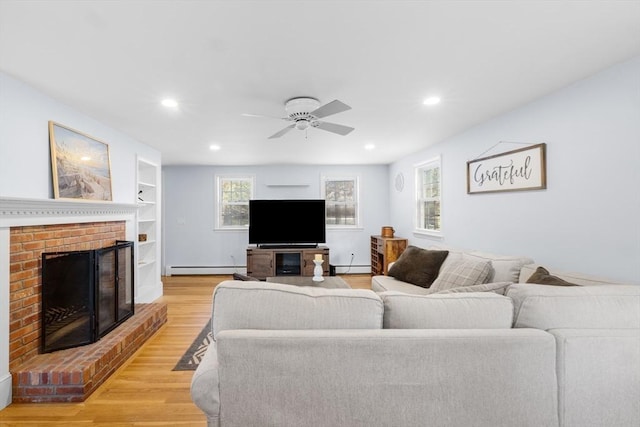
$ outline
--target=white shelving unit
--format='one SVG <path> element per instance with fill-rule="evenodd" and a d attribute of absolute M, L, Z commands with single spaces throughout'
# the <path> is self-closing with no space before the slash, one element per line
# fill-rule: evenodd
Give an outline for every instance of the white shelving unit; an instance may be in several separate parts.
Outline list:
<path fill-rule="evenodd" d="M 137 220 L 137 230 L 138 238 L 136 252 L 137 271 L 136 284 L 136 302 L 149 302 L 162 293 L 160 257 L 160 245 L 159 241 L 160 231 L 160 204 L 159 181 L 159 166 L 138 157 L 137 164 L 137 187 L 138 191 L 137 198 L 138 209 Z"/>

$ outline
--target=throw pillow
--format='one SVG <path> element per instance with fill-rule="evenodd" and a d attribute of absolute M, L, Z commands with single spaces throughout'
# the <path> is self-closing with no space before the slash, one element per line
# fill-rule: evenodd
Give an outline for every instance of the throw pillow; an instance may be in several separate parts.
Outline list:
<path fill-rule="evenodd" d="M 502 295 L 504 295 L 507 289 L 513 282 L 496 282 L 490 283 L 457 287 L 437 292 L 435 293 L 439 294 L 456 293 L 471 292 L 493 292 Z"/>
<path fill-rule="evenodd" d="M 410 245 L 405 250 L 389 269 L 388 274 L 396 279 L 422 287 L 427 288 L 431 285 L 438 275 L 440 267 L 448 255 L 448 251 L 437 251 L 424 249 Z"/>
<path fill-rule="evenodd" d="M 243 275 L 239 273 L 233 273 L 233 278 L 234 280 L 245 281 L 259 281 L 259 279 L 247 275 Z"/>
<path fill-rule="evenodd" d="M 539 266 L 533 274 L 527 279 L 526 283 L 541 284 L 545 285 L 562 286 L 578 286 L 577 284 L 571 283 L 564 280 L 556 276 L 551 275 L 548 270 L 541 266 Z"/>
<path fill-rule="evenodd" d="M 453 288 L 477 285 L 487 283 L 492 272 L 491 261 L 481 261 L 463 260 L 445 266 L 433 283 L 431 289 L 437 292 Z"/>

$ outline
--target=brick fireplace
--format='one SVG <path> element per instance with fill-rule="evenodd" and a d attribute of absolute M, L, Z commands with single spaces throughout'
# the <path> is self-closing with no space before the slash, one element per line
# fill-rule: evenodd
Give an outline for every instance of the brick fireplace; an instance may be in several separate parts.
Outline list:
<path fill-rule="evenodd" d="M 135 314 L 95 344 L 40 355 L 41 323 L 41 253 L 97 249 L 112 245 L 118 240 L 134 240 L 136 205 L 74 202 L 70 201 L 5 199 L 0 200 L 0 410 L 12 402 L 43 402 L 82 401 L 100 385 L 146 341 L 166 320 L 166 304 L 136 304 Z"/>
<path fill-rule="evenodd" d="M 10 317 L 9 370 L 14 371 L 16 367 L 39 354 L 41 334 L 41 256 L 43 252 L 54 252 L 99 249 L 114 244 L 116 240 L 125 240 L 125 221 L 115 221 L 113 222 L 101 222 L 12 227 L 10 233 Z"/>

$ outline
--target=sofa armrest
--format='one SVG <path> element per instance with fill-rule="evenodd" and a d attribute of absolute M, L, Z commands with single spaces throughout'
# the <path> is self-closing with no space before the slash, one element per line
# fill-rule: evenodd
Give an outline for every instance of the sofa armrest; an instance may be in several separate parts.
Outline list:
<path fill-rule="evenodd" d="M 548 331 L 555 337 L 557 344 L 557 370 L 560 425 L 564 427 L 595 426 L 640 426 L 640 329 L 552 329 Z"/>
<path fill-rule="evenodd" d="M 206 352 L 196 370 L 192 378 L 190 391 L 193 402 L 206 414 L 208 422 L 208 426 L 219 426 L 220 403 L 219 382 L 217 347 L 215 342 L 211 342 Z"/>

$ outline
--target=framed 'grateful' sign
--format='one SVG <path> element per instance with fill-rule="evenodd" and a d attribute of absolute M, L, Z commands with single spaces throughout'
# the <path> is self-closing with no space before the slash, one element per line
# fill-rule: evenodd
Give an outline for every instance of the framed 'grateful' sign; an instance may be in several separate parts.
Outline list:
<path fill-rule="evenodd" d="M 473 160 L 467 162 L 467 194 L 492 192 L 535 190 L 546 188 L 546 144 L 542 143 L 523 148 Z"/>

